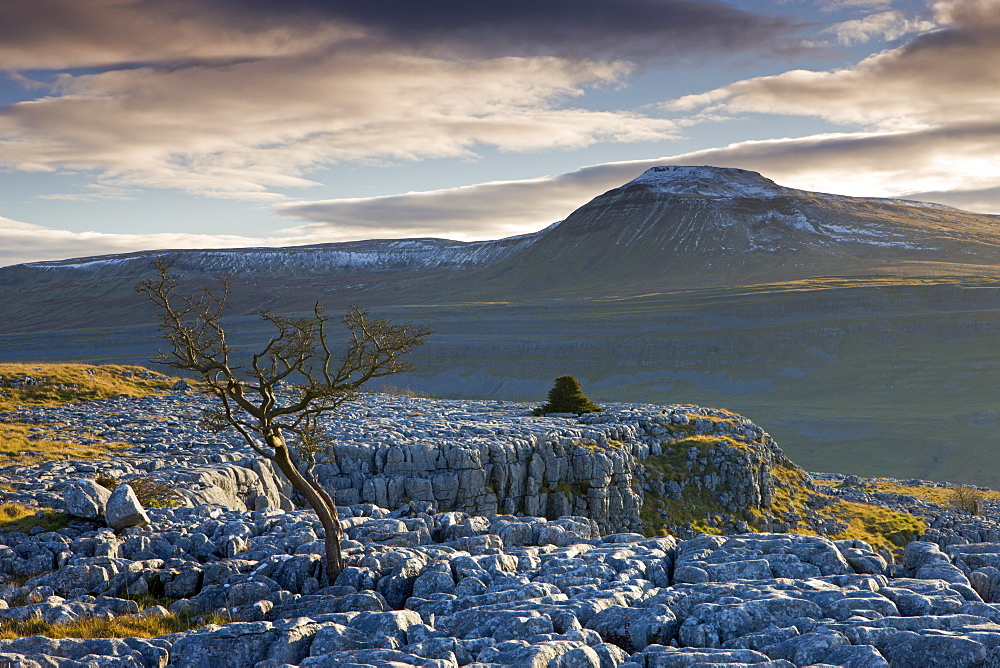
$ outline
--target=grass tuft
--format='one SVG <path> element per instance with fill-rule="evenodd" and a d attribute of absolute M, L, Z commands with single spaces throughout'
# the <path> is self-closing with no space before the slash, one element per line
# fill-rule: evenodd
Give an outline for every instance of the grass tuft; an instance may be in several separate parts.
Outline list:
<path fill-rule="evenodd" d="M 170 484 L 146 476 L 139 476 L 125 481 L 132 489 L 140 503 L 145 507 L 162 508 L 174 508 L 182 505 L 180 497 Z M 94 482 L 111 491 L 117 488 L 120 483 L 116 477 L 107 475 L 99 475 Z"/>
<path fill-rule="evenodd" d="M 0 504 L 0 533 L 6 533 L 16 531 L 28 534 L 34 527 L 41 527 L 45 532 L 58 530 L 67 526 L 70 520 L 70 515 L 47 508 L 28 507 L 18 503 L 7 502 Z"/>
<path fill-rule="evenodd" d="M 927 526 L 924 520 L 909 514 L 892 511 L 883 507 L 845 501 L 837 501 L 826 509 L 831 515 L 847 523 L 847 529 L 831 538 L 838 539 L 857 539 L 865 541 L 874 547 L 884 547 L 893 551 L 898 551 L 908 543 L 927 531 Z"/>
<path fill-rule="evenodd" d="M 863 487 L 868 492 L 894 493 L 914 497 L 926 501 L 943 505 L 950 505 L 953 498 L 955 487 L 944 485 L 908 485 L 901 481 L 884 479 L 877 479 L 866 483 Z M 1000 499 L 1000 491 L 990 490 L 986 491 L 972 489 L 979 493 L 981 499 Z"/>

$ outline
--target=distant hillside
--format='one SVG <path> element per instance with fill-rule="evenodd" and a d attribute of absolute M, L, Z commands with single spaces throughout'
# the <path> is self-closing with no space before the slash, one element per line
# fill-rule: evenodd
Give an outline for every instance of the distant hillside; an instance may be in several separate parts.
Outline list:
<path fill-rule="evenodd" d="M 754 172 L 724 168 L 663 166 L 594 199 L 560 222 L 533 234 L 495 241 L 466 243 L 432 239 L 367 241 L 280 249 L 156 251 L 0 268 L 0 360 L 143 362 L 157 349 L 154 312 L 132 289 L 156 257 L 167 257 L 191 287 L 206 284 L 220 274 L 233 273 L 233 340 L 249 346 L 263 335 L 254 315 L 259 308 L 294 313 L 322 300 L 333 311 L 357 304 L 394 319 L 420 321 L 436 333 L 414 356 L 416 373 L 396 382 L 443 397 L 541 399 L 557 375 L 574 374 L 594 400 L 694 403 L 731 408 L 765 426 L 794 460 L 814 470 L 1000 484 L 1000 398 L 1000 365 L 996 353 L 1000 332 L 1000 218 L 920 202 L 844 197 L 785 188 Z"/>

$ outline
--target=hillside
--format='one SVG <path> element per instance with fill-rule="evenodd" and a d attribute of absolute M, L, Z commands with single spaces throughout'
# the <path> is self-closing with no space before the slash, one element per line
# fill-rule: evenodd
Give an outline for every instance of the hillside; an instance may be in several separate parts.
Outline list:
<path fill-rule="evenodd" d="M 147 361 L 157 346 L 152 310 L 131 291 L 154 256 L 167 256 L 193 287 L 221 273 L 234 272 L 234 341 L 247 344 L 264 335 L 252 314 L 261 308 L 295 312 L 322 300 L 334 311 L 352 304 L 375 308 L 379 315 L 428 325 L 436 334 L 414 355 L 416 373 L 395 382 L 441 397 L 542 398 L 553 378 L 569 373 L 578 377 L 596 400 L 677 402 L 725 406 L 767 425 L 793 459 L 809 469 L 1000 484 L 1000 455 L 992 445 L 1000 428 L 1000 412 L 993 398 L 1000 374 L 992 362 L 1000 317 L 1000 218 L 925 203 L 845 197 L 784 188 L 751 171 L 702 167 L 662 167 L 592 200 L 561 222 L 529 236 L 470 244 L 437 240 L 372 241 L 298 248 L 157 252 L 0 268 L 0 297 L 6 316 L 0 323 L 0 359 L 138 362 Z"/>

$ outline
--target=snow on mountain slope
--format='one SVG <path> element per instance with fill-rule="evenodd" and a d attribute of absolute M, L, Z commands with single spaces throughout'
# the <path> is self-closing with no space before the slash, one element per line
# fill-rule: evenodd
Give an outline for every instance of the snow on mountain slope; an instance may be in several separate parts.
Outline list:
<path fill-rule="evenodd" d="M 749 170 L 700 166 L 661 166 L 648 170 L 634 180 L 594 198 L 514 257 L 483 268 L 480 275 L 498 293 L 534 294 L 570 290 L 579 293 L 627 294 L 634 291 L 699 287 L 748 285 L 806 279 L 818 276 L 913 276 L 925 273 L 994 278 L 1000 275 L 1000 218 L 926 203 L 824 194 L 783 187 Z"/>
<path fill-rule="evenodd" d="M 770 198 L 785 195 L 795 191 L 778 185 L 756 172 L 741 169 L 704 166 L 671 166 L 652 167 L 624 186 L 637 185 L 647 185 L 665 194 L 697 196 L 704 197 L 745 197 Z"/>
<path fill-rule="evenodd" d="M 987 218 L 942 205 L 898 199 L 862 198 L 806 191 L 781 186 L 753 171 L 705 166 L 662 166 L 649 169 L 636 179 L 609 193 L 611 207 L 632 207 L 630 239 L 645 238 L 645 232 L 657 227 L 672 227 L 671 236 L 674 242 L 692 248 L 725 254 L 741 247 L 745 252 L 788 250 L 801 250 L 804 246 L 848 249 L 853 246 L 939 251 L 941 238 L 961 238 L 976 230 L 965 223 L 969 216 Z M 979 226 L 979 231 L 995 238 L 995 231 Z M 676 206 L 682 203 L 688 211 L 681 212 Z M 734 229 L 740 239 L 732 239 Z"/>
<path fill-rule="evenodd" d="M 80 269 L 94 271 L 119 270 L 147 270 L 152 259 L 163 257 L 171 261 L 177 269 L 208 272 L 242 272 L 249 271 L 270 274 L 287 272 L 340 273 L 429 270 L 434 269 L 464 269 L 484 265 L 515 253 L 530 244 L 539 232 L 496 240 L 473 242 L 462 242 L 438 239 L 375 240 L 275 248 L 247 248 L 204 250 L 163 250 L 32 263 L 25 266 L 43 269 Z"/>
<path fill-rule="evenodd" d="M 449 297 L 479 292 L 485 282 L 493 283 L 490 292 L 511 290 L 528 293 L 558 290 L 559 285 L 582 281 L 590 285 L 638 285 L 667 281 L 678 284 L 742 280 L 736 274 L 774 274 L 776 267 L 789 276 L 864 271 L 918 262 L 974 264 L 981 267 L 1000 267 L 1000 217 L 975 214 L 937 205 L 900 200 L 846 197 L 783 187 L 753 171 L 730 168 L 667 165 L 651 168 L 634 180 L 597 197 L 572 213 L 566 220 L 534 233 L 490 241 L 464 242 L 436 239 L 374 240 L 280 248 L 153 251 L 21 265 L 22 282 L 36 280 L 32 276 L 84 272 L 124 281 L 149 270 L 151 259 L 163 257 L 179 272 L 212 276 L 234 272 L 238 277 L 270 279 L 277 285 L 298 279 L 318 288 L 364 289 L 366 301 L 383 292 L 379 286 L 409 284 L 412 278 L 432 274 L 443 279 L 421 289 L 439 289 Z"/>

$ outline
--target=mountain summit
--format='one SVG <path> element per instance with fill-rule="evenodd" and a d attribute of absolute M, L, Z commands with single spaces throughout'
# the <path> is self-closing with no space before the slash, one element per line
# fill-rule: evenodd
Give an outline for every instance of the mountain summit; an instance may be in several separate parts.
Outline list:
<path fill-rule="evenodd" d="M 664 194 L 707 197 L 747 197 L 768 198 L 782 196 L 794 191 L 778 185 L 756 172 L 742 169 L 705 166 L 658 166 L 649 169 L 641 175 L 624 186 L 643 185 L 652 187 Z"/>
<path fill-rule="evenodd" d="M 719 287 L 801 279 L 817 276 L 891 276 L 922 272 L 996 276 L 1000 257 L 1000 217 L 971 213 L 940 205 L 891 199 L 859 198 L 811 192 L 783 187 L 753 171 L 705 166 L 664 166 L 651 168 L 634 180 L 601 195 L 580 208 L 517 255 L 480 270 L 487 280 L 505 288 L 537 293 L 538 289 L 611 290 L 621 294 L 644 290 L 696 287 Z"/>

